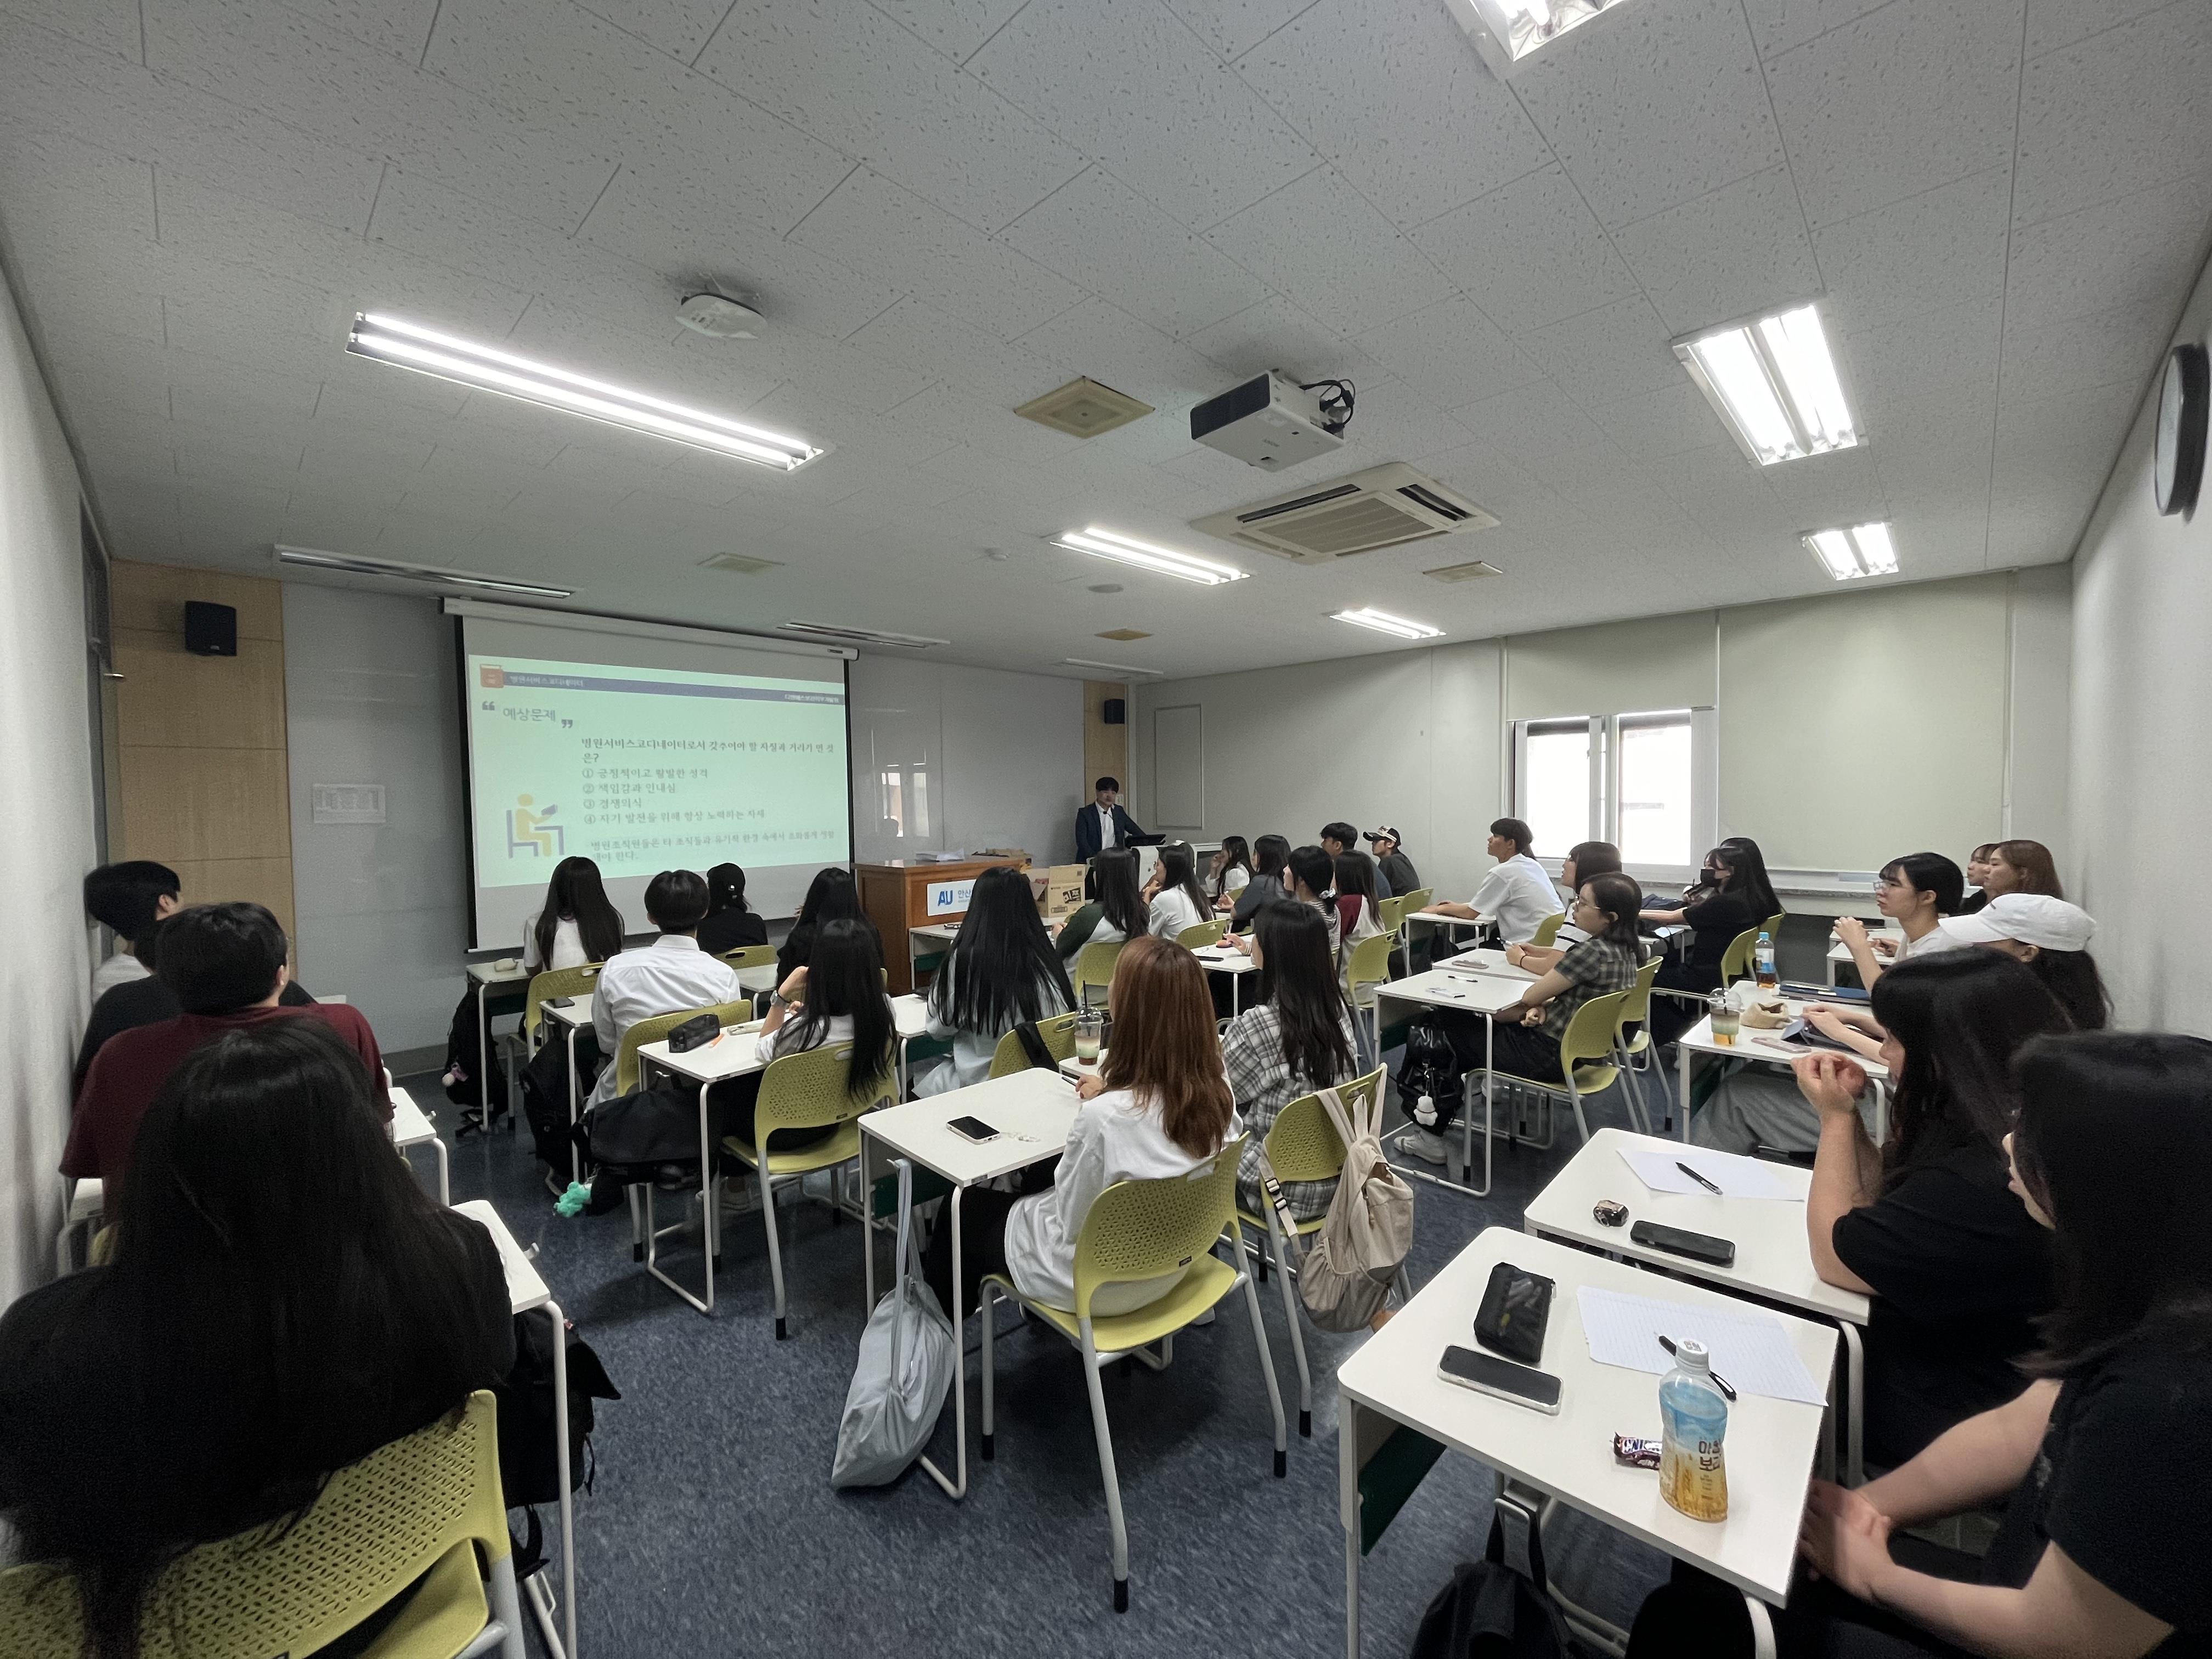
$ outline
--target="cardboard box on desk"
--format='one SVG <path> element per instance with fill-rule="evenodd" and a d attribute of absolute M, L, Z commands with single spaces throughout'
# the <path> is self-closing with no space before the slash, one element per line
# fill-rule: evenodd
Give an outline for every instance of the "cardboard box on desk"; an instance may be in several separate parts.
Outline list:
<path fill-rule="evenodd" d="M 1046 890 L 1041 902 L 1045 915 L 1057 917 L 1071 914 L 1085 903 L 1084 887 L 1087 867 L 1078 864 L 1052 866 L 1046 873 Z"/>

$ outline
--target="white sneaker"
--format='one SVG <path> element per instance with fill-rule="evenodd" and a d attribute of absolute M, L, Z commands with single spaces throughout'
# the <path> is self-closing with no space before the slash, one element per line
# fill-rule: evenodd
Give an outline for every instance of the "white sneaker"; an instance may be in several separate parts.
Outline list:
<path fill-rule="evenodd" d="M 1443 1164 L 1447 1162 L 1449 1152 L 1447 1143 L 1441 1136 L 1432 1132 L 1416 1127 L 1400 1139 L 1398 1145 L 1407 1153 L 1434 1164 Z"/>

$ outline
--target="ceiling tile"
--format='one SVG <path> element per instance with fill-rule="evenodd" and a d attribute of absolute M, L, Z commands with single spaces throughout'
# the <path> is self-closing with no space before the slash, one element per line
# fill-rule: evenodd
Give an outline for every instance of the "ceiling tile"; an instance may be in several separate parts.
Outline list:
<path fill-rule="evenodd" d="M 2197 0 L 2183 0 L 2031 62 L 2021 82 L 2014 222 L 2032 224 L 2124 192 L 2212 170 L 2212 120 L 2205 119 L 2203 89 L 2212 82 L 2212 9 Z"/>
<path fill-rule="evenodd" d="M 867 4 L 828 4 L 825 0 L 738 0 L 696 64 L 701 71 L 977 228 L 995 231 L 1082 171 L 1084 158 L 1003 99 Z"/>
<path fill-rule="evenodd" d="M 1895 0 L 1880 9 L 1769 60 L 1766 74 L 1801 199 L 1812 225 L 1822 226 L 2005 162 L 2011 154 L 2020 82 L 2020 31 L 2024 0 Z"/>
<path fill-rule="evenodd" d="M 1628 5 L 1533 60 L 1516 75 L 1515 93 L 1601 222 L 1610 227 L 1628 222 L 1783 161 L 1783 148 L 1739 0 L 1672 0 L 1659 5 Z"/>
<path fill-rule="evenodd" d="M 1540 380 L 1451 410 L 1451 416 L 1477 442 L 1549 484 L 1552 458 L 1559 453 L 1618 450 L 1594 420 L 1549 380 Z"/>
<path fill-rule="evenodd" d="M 1066 378 L 1055 366 L 1024 347 L 1008 343 L 917 299 L 907 297 L 852 336 L 854 348 L 920 369 L 1007 410 L 1050 390 Z"/>
<path fill-rule="evenodd" d="M 107 55 L 122 58 L 135 65 L 141 62 L 141 38 L 138 0 L 10 0 L 6 9 L 10 15 L 8 33 L 12 47 L 13 30 L 21 21 L 61 32 Z"/>
<path fill-rule="evenodd" d="M 1103 168 L 1092 167 L 1001 232 L 1001 240 L 1061 276 L 1171 336 L 1186 337 L 1267 298 L 1267 286 L 1222 252 L 1164 215 Z"/>
<path fill-rule="evenodd" d="M 1818 295 L 1820 276 L 1788 169 L 1777 167 L 1614 230 L 1613 244 L 1668 329 L 1680 335 Z"/>
<path fill-rule="evenodd" d="M 2005 287 L 2005 329 L 2037 328 L 2115 307 L 2135 307 L 2176 317 L 2204 264 L 2207 216 L 2212 215 L 2212 174 L 2202 174 L 2150 188 L 2014 230 Z"/>
<path fill-rule="evenodd" d="M 1237 71 L 1401 229 L 1418 225 L 1540 167 L 1551 159 L 1549 150 L 1509 88 L 1490 73 L 1442 3 L 1378 7 L 1351 0 L 1321 0 L 1237 62 Z"/>
<path fill-rule="evenodd" d="M 1766 484 L 1781 510 L 1799 531 L 1872 521 L 1887 517 L 1889 508 L 1872 447 L 1862 445 L 1852 449 L 1807 457 L 1764 469 Z"/>
<path fill-rule="evenodd" d="M 1016 338 L 1083 301 L 1085 292 L 1000 240 L 989 236 L 864 168 L 855 169 L 788 239 L 850 268 L 886 270 L 898 286 L 1004 338 Z"/>
<path fill-rule="evenodd" d="M 2133 385 L 2139 397 L 2166 350 L 2175 319 L 2171 306 L 2126 307 L 2075 317 L 2061 324 L 2014 330 L 2008 322 L 2001 356 L 2000 412 L 2018 401 L 2047 398 L 2118 383 Z"/>
<path fill-rule="evenodd" d="M 1970 301 L 1909 320 L 1838 336 L 1836 342 L 1847 395 L 1874 447 L 1886 453 L 1910 429 L 1916 442 L 1924 441 L 1930 428 L 1987 430 L 1996 403 L 1998 347 L 1998 308 L 1982 301 Z"/>
<path fill-rule="evenodd" d="M 1165 0 L 1165 3 L 1202 40 L 1225 60 L 1237 60 L 1285 25 L 1316 6 L 1316 0 Z"/>
<path fill-rule="evenodd" d="M 2170 3 L 2170 0 L 2028 0 L 2026 36 L 2027 54 L 2031 59 L 2068 46 Z"/>
<path fill-rule="evenodd" d="M 1200 331 L 1186 342 L 1237 377 L 1247 377 L 1276 368 L 1310 380 L 1331 374 L 1357 375 L 1369 362 L 1362 351 L 1336 331 L 1282 297 L 1273 296 Z"/>
<path fill-rule="evenodd" d="M 952 61 L 963 64 L 1020 10 L 1027 0 L 871 0 L 873 4 Z"/>
<path fill-rule="evenodd" d="M 1767 58 L 1849 22 L 1891 0 L 1745 0 L 1745 8 L 1759 56 Z"/>
<path fill-rule="evenodd" d="M 283 0 L 288 6 L 320 25 L 404 60 L 409 65 L 419 65 L 441 9 L 438 0 Z"/>
<path fill-rule="evenodd" d="M 1579 316 L 1515 336 L 1516 344 L 1541 371 L 1585 408 L 1636 392 L 1677 385 L 1686 375 L 1670 347 L 1668 329 L 1646 300 L 1633 296 Z"/>
<path fill-rule="evenodd" d="M 1393 374 L 1443 408 L 1452 408 L 1541 378 L 1542 373 L 1468 299 L 1455 296 L 1360 332 L 1354 343 Z"/>
<path fill-rule="evenodd" d="M 1814 229 L 1812 240 L 1831 300 L 1827 308 L 1850 328 L 1870 328 L 1940 310 L 1969 300 L 1992 303 L 2003 290 L 2007 258 L 2011 169 L 2001 166 Z"/>
<path fill-rule="evenodd" d="M 1272 288 L 1320 315 L 1358 318 L 1362 322 L 1385 323 L 1450 296 L 1453 284 L 1427 258 L 1332 170 L 1323 166 L 1207 232 L 1208 240 Z"/>
<path fill-rule="evenodd" d="M 1021 337 L 1020 344 L 1073 375 L 1085 374 L 1158 408 L 1224 389 L 1220 370 L 1206 357 L 1103 301 L 1091 299 Z"/>
<path fill-rule="evenodd" d="M 731 10 L 730 0 L 576 0 L 579 4 L 685 64 L 693 62 L 718 25 Z"/>
<path fill-rule="evenodd" d="M 1638 291 L 1632 276 L 1562 170 L 1548 166 L 1414 229 L 1410 237 L 1500 327 L 1513 333 L 1586 312 Z"/>
<path fill-rule="evenodd" d="M 531 0 L 444 0 L 424 67 L 509 107 L 553 118 L 568 143 L 617 159 L 651 185 L 712 191 L 724 210 L 786 230 L 796 223 L 850 171 L 849 157 L 585 10 Z"/>
<path fill-rule="evenodd" d="M 475 93 L 309 21 L 270 0 L 144 0 L 149 64 L 158 73 L 324 139 L 441 177 L 456 187 L 503 200 L 513 209 L 567 228 L 577 223 L 613 173 L 612 157 L 580 147 L 554 123 L 522 119 Z"/>
<path fill-rule="evenodd" d="M 1702 392 L 1683 374 L 1680 382 L 1591 407 L 1593 418 L 1632 460 L 1640 463 L 1729 441 L 1723 426 Z"/>
<path fill-rule="evenodd" d="M 1316 167 L 1321 159 L 1275 112 L 1155 0 L 1033 0 L 974 58 L 969 67 L 992 87 L 1042 121 L 1063 139 L 1107 165 L 1120 179 L 1189 228 L 1205 230 Z"/>

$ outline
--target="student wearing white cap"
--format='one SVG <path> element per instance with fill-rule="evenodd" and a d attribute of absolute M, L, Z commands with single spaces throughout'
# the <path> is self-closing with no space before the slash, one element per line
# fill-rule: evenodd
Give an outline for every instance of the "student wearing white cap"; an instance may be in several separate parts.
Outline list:
<path fill-rule="evenodd" d="M 2110 1004 L 2097 965 L 2086 948 L 2095 930 L 2095 922 L 2079 906 L 2045 893 L 2019 891 L 1995 894 L 1985 906 L 1972 914 L 1944 918 L 1938 925 L 1951 945 L 1978 945 L 2001 952 L 2028 965 L 2069 1014 L 2078 1030 L 2102 1030 L 2109 1020 Z"/>

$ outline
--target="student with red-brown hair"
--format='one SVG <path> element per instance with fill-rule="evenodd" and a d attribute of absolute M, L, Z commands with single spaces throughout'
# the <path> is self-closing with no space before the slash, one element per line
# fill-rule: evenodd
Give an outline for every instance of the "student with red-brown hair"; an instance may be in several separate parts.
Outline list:
<path fill-rule="evenodd" d="M 1005 1274 L 1025 1295 L 1052 1306 L 1073 1309 L 1076 1243 L 1092 1203 L 1116 1182 L 1181 1176 L 1205 1164 L 1243 1130 L 1223 1063 L 1206 972 L 1194 956 L 1170 941 L 1148 936 L 1129 941 L 1120 955 L 1108 999 L 1115 1034 L 1102 1074 L 1081 1084 L 1082 1101 L 1050 1188 L 1022 1196 L 978 1187 L 967 1192 L 960 1220 L 964 1307 L 975 1310 L 978 1283 L 985 1274 Z M 1102 1287 L 1093 1298 L 1093 1312 L 1101 1316 L 1133 1311 L 1164 1296 L 1182 1276 L 1179 1271 L 1157 1279 Z M 933 1234 L 925 1259 L 925 1276 L 944 1307 L 951 1306 L 951 1229 L 940 1224 Z"/>

